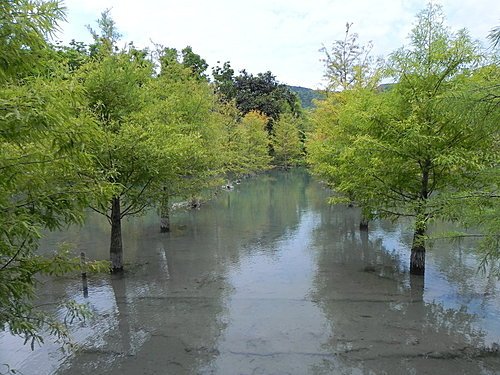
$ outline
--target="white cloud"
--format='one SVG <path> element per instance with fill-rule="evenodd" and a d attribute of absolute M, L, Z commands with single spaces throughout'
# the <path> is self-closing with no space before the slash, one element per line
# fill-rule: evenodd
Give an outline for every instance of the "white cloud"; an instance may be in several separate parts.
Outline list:
<path fill-rule="evenodd" d="M 281 82 L 311 87 L 320 87 L 323 71 L 319 49 L 324 44 L 328 46 L 335 40 L 343 37 L 346 21 L 353 22 L 353 28 L 360 36 L 361 42 L 374 41 L 374 53 L 386 55 L 407 42 L 406 37 L 411 28 L 416 13 L 426 5 L 427 1 L 421 0 L 312 0 L 307 2 L 302 0 L 256 0 L 252 1 L 230 0 L 144 0 L 140 1 L 118 0 L 66 0 L 69 24 L 63 25 L 63 41 L 74 39 L 87 42 L 91 39 L 84 25 L 94 25 L 104 8 L 112 8 L 112 15 L 124 37 L 124 41 L 133 41 L 138 46 L 148 46 L 151 41 L 180 49 L 190 44 L 212 67 L 218 61 L 229 61 L 236 70 L 245 69 L 251 73 L 255 73 L 271 70 Z M 456 29 L 466 27 L 474 38 L 484 39 L 490 29 L 500 23 L 500 3 L 494 0 L 442 0 L 451 28 Z"/>

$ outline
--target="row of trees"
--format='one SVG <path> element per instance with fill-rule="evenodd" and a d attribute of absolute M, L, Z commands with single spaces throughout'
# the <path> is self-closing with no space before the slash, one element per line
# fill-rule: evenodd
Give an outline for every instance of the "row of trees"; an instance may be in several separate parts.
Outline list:
<path fill-rule="evenodd" d="M 0 133 L 0 327 L 34 342 L 42 340 L 39 331 L 48 326 L 52 333 L 64 338 L 66 333 L 63 325 L 34 307 L 35 290 L 39 274 L 60 274 L 79 269 L 80 263 L 66 251 L 59 251 L 51 258 L 38 256 L 36 249 L 42 232 L 81 222 L 89 208 L 107 217 L 111 227 L 110 254 L 111 267 L 115 272 L 123 269 L 122 219 L 128 215 L 136 215 L 151 207 L 159 207 L 162 230 L 169 230 L 169 208 L 172 197 L 194 198 L 203 191 L 221 185 L 223 180 L 265 170 L 274 165 L 286 167 L 297 163 L 303 152 L 303 139 L 300 135 L 301 114 L 297 99 L 268 73 L 254 77 L 242 71 L 245 83 L 245 99 L 240 99 L 241 86 L 236 88 L 237 98 L 223 95 L 220 81 L 210 82 L 206 75 L 207 63 L 189 47 L 180 51 L 159 46 L 153 51 L 138 49 L 131 43 L 120 49 L 118 44 L 121 36 L 108 12 L 103 12 L 96 31 L 89 28 L 95 42 L 89 45 L 74 41 L 68 46 L 50 45 L 47 40 L 64 20 L 64 10 L 57 0 L 45 1 L 12 0 L 0 3 Z M 84 310 L 70 303 L 68 312 L 74 316 L 84 314 Z M 88 264 L 93 269 L 105 269 L 110 266 L 105 261 Z"/>
<path fill-rule="evenodd" d="M 348 23 L 345 39 L 338 41 L 326 55 L 327 75 L 333 90 L 313 114 L 314 129 L 308 141 L 308 157 L 314 171 L 329 183 L 335 191 L 335 201 L 356 202 L 363 210 L 363 227 L 370 218 L 413 218 L 414 238 L 411 253 L 410 268 L 411 274 L 423 274 L 425 269 L 425 243 L 429 223 L 436 219 L 458 221 L 482 231 L 480 235 L 486 239 L 483 244 L 487 257 L 498 256 L 499 222 L 500 217 L 498 187 L 499 176 L 500 70 L 496 50 L 489 54 L 463 30 L 453 33 L 445 27 L 441 7 L 431 4 L 418 15 L 416 24 L 410 35 L 410 45 L 393 52 L 386 64 L 369 56 L 369 48 L 360 47 Z M 379 86 L 382 77 L 390 77 L 394 84 Z"/>
<path fill-rule="evenodd" d="M 206 74 L 207 63 L 188 46 L 181 51 L 156 45 L 155 51 L 139 50 L 132 44 L 119 48 L 120 35 L 108 12 L 103 13 L 96 30 L 90 30 L 95 41 L 90 46 L 74 41 L 68 46 L 52 46 L 47 41 L 65 15 L 58 1 L 34 2 L 26 0 L 0 1 L 0 50 L 0 211 L 0 325 L 35 342 L 43 340 L 38 332 L 47 325 L 56 335 L 65 336 L 64 327 L 57 321 L 33 308 L 37 274 L 62 274 L 81 267 L 66 251 L 60 251 L 51 258 L 40 257 L 35 251 L 42 231 L 82 222 L 87 208 L 106 216 L 111 225 L 110 258 L 113 271 L 123 269 L 122 219 L 156 206 L 160 211 L 162 231 L 169 231 L 169 207 L 173 197 L 194 200 L 202 192 L 221 185 L 223 181 L 277 166 L 288 168 L 301 162 L 306 144 L 311 168 L 335 189 L 336 199 L 360 204 L 365 220 L 377 217 L 410 217 L 415 220 L 410 272 L 423 275 L 425 267 L 425 241 L 428 224 L 435 219 L 457 220 L 483 228 L 489 257 L 498 256 L 498 167 L 499 79 L 498 56 L 489 56 L 463 31 L 453 34 L 444 27 L 440 8 L 430 4 L 418 17 L 418 22 L 411 35 L 411 45 L 392 54 L 387 65 L 370 57 L 370 47 L 360 47 L 348 23 L 345 38 L 334 44 L 331 51 L 325 50 L 330 92 L 311 115 L 312 129 L 309 133 L 297 98 L 269 72 L 254 76 L 242 70 L 237 76 L 228 62 L 213 69 L 213 83 Z M 395 83 L 381 91 L 380 78 L 389 76 Z M 68 310 L 71 315 L 82 315 L 84 311 L 72 303 Z M 107 263 L 90 263 L 90 267 L 105 270 Z"/>

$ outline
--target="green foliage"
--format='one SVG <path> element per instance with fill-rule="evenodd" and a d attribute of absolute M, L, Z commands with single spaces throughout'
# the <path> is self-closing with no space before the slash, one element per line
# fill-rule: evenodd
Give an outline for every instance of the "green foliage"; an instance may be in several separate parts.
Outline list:
<path fill-rule="evenodd" d="M 83 65 L 89 61 L 90 54 L 89 47 L 83 43 L 72 40 L 68 46 L 63 45 L 59 42 L 52 46 L 54 48 L 55 54 L 52 60 L 57 60 L 59 64 L 67 67 L 68 73 L 73 73 Z"/>
<path fill-rule="evenodd" d="M 149 96 L 149 100 L 143 110 L 135 115 L 133 120 L 147 129 L 158 144 L 155 149 L 161 150 L 156 162 L 159 167 L 159 178 L 162 192 L 168 191 L 170 195 L 189 196 L 215 184 L 217 180 L 216 176 L 222 172 L 221 146 L 223 129 L 223 125 L 219 120 L 219 115 L 214 109 L 216 101 L 211 88 L 206 80 L 200 80 L 198 75 L 193 75 L 192 69 L 181 63 L 171 60 L 169 64 L 164 66 L 160 75 L 151 81 L 146 87 Z"/>
<path fill-rule="evenodd" d="M 193 52 L 192 47 L 188 46 L 181 51 L 182 57 L 182 64 L 190 69 L 195 77 L 199 79 L 207 79 L 205 72 L 209 66 L 206 61 L 197 54 Z"/>
<path fill-rule="evenodd" d="M 349 200 L 356 200 L 367 211 L 378 217 L 392 217 L 409 216 L 415 218 L 415 230 L 419 233 L 425 232 L 428 221 L 437 217 L 454 218 L 450 214 L 464 193 L 494 191 L 499 187 L 486 175 L 498 165 L 498 108 L 493 87 L 498 91 L 498 69 L 490 66 L 476 69 L 481 62 L 481 53 L 464 30 L 452 35 L 444 26 L 440 8 L 431 4 L 418 15 L 418 22 L 411 35 L 412 46 L 396 51 L 391 57 L 390 72 L 397 82 L 391 90 L 379 93 L 368 88 L 358 87 L 332 95 L 319 105 L 313 116 L 315 129 L 309 141 L 309 158 L 314 170 Z"/>
<path fill-rule="evenodd" d="M 43 341 L 40 332 L 44 329 L 61 340 L 68 338 L 64 324 L 34 306 L 35 290 L 41 275 L 58 275 L 80 269 L 79 261 L 71 258 L 66 251 L 61 251 L 48 258 L 37 255 L 36 251 L 42 231 L 61 228 L 70 223 L 81 223 L 83 216 L 83 210 L 97 191 L 107 192 L 106 186 L 100 184 L 101 174 L 95 170 L 92 157 L 87 153 L 87 145 L 95 136 L 97 130 L 83 110 L 82 89 L 77 80 L 69 76 L 65 67 L 48 59 L 55 54 L 44 40 L 44 36 L 50 34 L 63 15 L 58 2 L 45 2 L 11 1 L 1 3 L 2 30 L 9 31 L 0 35 L 0 43 L 3 49 L 1 73 L 0 100 L 0 321 L 0 327 L 22 337 L 33 345 Z M 73 304 L 68 311 L 78 317 L 85 311 Z"/>
<path fill-rule="evenodd" d="M 283 114 L 274 126 L 274 134 L 272 138 L 272 144 L 274 160 L 274 165 L 286 169 L 288 169 L 293 166 L 297 166 L 301 161 L 303 155 L 304 147 L 300 137 L 301 119 L 289 114 Z"/>
<path fill-rule="evenodd" d="M 498 182 L 500 178 L 498 166 L 500 164 L 499 133 L 498 124 L 500 120 L 500 70 L 497 64 L 489 64 L 474 71 L 466 83 L 450 97 L 451 105 L 456 107 L 456 115 L 464 121 L 468 121 L 472 127 L 478 129 L 478 137 L 483 137 L 487 140 L 483 144 L 490 149 L 485 151 L 480 147 L 473 156 L 465 155 L 468 163 L 474 163 L 476 169 L 468 177 L 467 184 L 459 190 L 449 192 L 441 195 L 443 210 L 440 217 L 448 220 L 459 221 L 469 232 L 457 234 L 459 237 L 470 236 L 481 239 L 478 249 L 483 256 L 484 266 L 488 263 L 496 263 L 500 257 L 499 234 L 500 222 L 500 198 Z M 496 270 L 500 275 L 500 267 Z"/>
<path fill-rule="evenodd" d="M 234 72 L 231 68 L 228 62 L 221 67 L 216 67 L 213 71 L 214 80 L 217 92 L 221 95 L 224 101 L 229 102 L 234 100 L 236 106 L 243 115 L 252 111 L 256 111 L 261 113 L 268 117 L 267 130 L 271 135 L 274 121 L 277 121 L 282 113 L 290 112 L 298 116 L 301 110 L 299 101 L 297 95 L 290 90 L 286 85 L 279 83 L 271 72 L 260 73 L 255 76 L 242 70 L 238 76 L 234 76 Z"/>
<path fill-rule="evenodd" d="M 64 21 L 64 9 L 59 1 L 47 1 L 9 0 L 0 2 L 0 23 L 1 27 L 0 40 L 0 84 L 14 77 L 20 78 L 31 74 L 42 67 L 47 61 L 38 57 L 45 55 L 46 45 L 45 37 L 53 35 L 60 21 Z"/>
<path fill-rule="evenodd" d="M 161 75 L 169 74 L 171 78 L 175 78 L 179 72 L 179 79 L 183 81 L 185 75 L 182 71 L 186 68 L 190 73 L 190 75 L 198 80 L 208 81 L 208 78 L 205 72 L 208 67 L 208 65 L 205 60 L 199 55 L 195 53 L 190 46 L 185 47 L 180 53 L 174 48 L 170 48 L 157 45 L 154 53 L 156 58 L 159 62 Z"/>
<path fill-rule="evenodd" d="M 140 109 L 144 102 L 144 93 L 143 84 L 150 78 L 152 71 L 152 67 L 142 61 L 137 61 L 134 56 L 127 52 L 110 55 L 98 60 L 94 60 L 82 67 L 79 73 L 83 78 L 89 106 L 99 122 L 108 130 L 112 132 L 118 130 L 128 115 Z"/>
<path fill-rule="evenodd" d="M 244 148 L 243 153 L 246 159 L 245 163 L 249 171 L 254 173 L 268 169 L 271 160 L 268 149 L 269 147 L 269 143 L 267 133 L 265 127 L 268 122 L 268 118 L 264 115 L 255 111 L 249 111 L 243 118 L 241 122 L 242 130 L 241 134 L 243 138 L 241 142 Z"/>

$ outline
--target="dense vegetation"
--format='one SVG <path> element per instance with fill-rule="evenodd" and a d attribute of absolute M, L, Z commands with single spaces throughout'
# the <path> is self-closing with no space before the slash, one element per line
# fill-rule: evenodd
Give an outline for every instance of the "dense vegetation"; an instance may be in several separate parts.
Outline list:
<path fill-rule="evenodd" d="M 420 15 L 411 36 L 411 45 L 394 52 L 386 64 L 370 57 L 370 46 L 360 46 L 348 23 L 345 37 L 324 50 L 329 90 L 308 115 L 303 112 L 297 95 L 270 72 L 251 74 L 243 70 L 236 76 L 229 62 L 212 70 L 212 81 L 207 74 L 208 63 L 188 46 L 181 51 L 157 45 L 154 50 L 138 49 L 132 44 L 119 48 L 120 33 L 107 10 L 98 21 L 98 30 L 90 30 L 94 40 L 89 46 L 75 41 L 66 46 L 50 44 L 47 39 L 64 19 L 64 11 L 58 1 L 9 0 L 0 2 L 0 145 L 0 327 L 33 343 L 44 340 L 39 333 L 46 328 L 61 339 L 68 335 L 63 324 L 34 307 L 38 275 L 59 275 L 80 269 L 81 263 L 63 248 L 47 259 L 36 253 L 41 232 L 83 222 L 85 212 L 91 209 L 109 218 L 110 227 L 110 262 L 89 263 L 90 269 L 119 271 L 123 269 L 122 218 L 158 207 L 162 231 L 169 231 L 170 204 L 173 198 L 183 198 L 198 206 L 199 196 L 231 180 L 274 167 L 289 168 L 303 163 L 305 150 L 312 169 L 335 190 L 336 199 L 357 203 L 362 209 L 364 226 L 372 217 L 414 218 L 414 239 L 411 262 L 411 273 L 423 274 L 425 267 L 425 244 L 429 222 L 436 219 L 458 221 L 481 232 L 486 259 L 497 259 L 500 221 L 498 185 L 500 77 L 498 55 L 488 55 L 463 30 L 453 34 L 444 27 L 440 8 L 430 4 Z M 85 316 L 86 310 L 69 301 L 68 315 Z M 391 77 L 394 84 L 381 91 L 379 84 L 383 77 Z M 298 89 L 309 105 L 313 92 Z M 497 29 L 490 34 L 496 46 L 499 40 Z"/>
<path fill-rule="evenodd" d="M 348 23 L 345 39 L 338 41 L 327 55 L 327 75 L 334 90 L 313 114 L 314 131 L 310 135 L 308 143 L 309 159 L 314 171 L 330 184 L 340 199 L 356 202 L 362 209 L 364 217 L 362 227 L 366 227 L 368 219 L 411 217 L 414 223 L 414 236 L 410 265 L 412 274 L 423 274 L 425 269 L 425 243 L 429 223 L 436 219 L 458 221 L 483 232 L 472 234 L 479 237 L 484 236 L 483 248 L 486 252 L 486 259 L 498 257 L 499 224 L 498 181 L 499 174 L 500 71 L 497 55 L 489 56 L 463 29 L 453 34 L 445 27 L 441 7 L 431 4 L 417 16 L 417 23 L 410 36 L 411 44 L 394 52 L 385 66 L 367 56 L 369 48 L 359 47 Z M 395 84 L 382 91 L 377 83 L 384 76 L 392 78 Z"/>

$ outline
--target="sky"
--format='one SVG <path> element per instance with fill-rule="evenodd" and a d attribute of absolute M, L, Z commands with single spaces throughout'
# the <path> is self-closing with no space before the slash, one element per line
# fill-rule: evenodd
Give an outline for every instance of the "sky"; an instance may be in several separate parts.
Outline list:
<path fill-rule="evenodd" d="M 67 23 L 62 24 L 58 38 L 67 43 L 73 39 L 87 43 L 92 41 L 86 25 L 96 28 L 96 21 L 104 10 L 109 8 L 119 31 L 123 36 L 121 44 L 132 41 L 139 48 L 152 46 L 152 42 L 180 50 L 189 45 L 212 67 L 229 60 L 236 73 L 242 69 L 253 74 L 271 71 L 281 83 L 312 88 L 321 88 L 325 86 L 324 78 L 323 54 L 319 51 L 323 46 L 330 47 L 334 41 L 344 37 L 346 22 L 352 23 L 352 30 L 357 33 L 362 44 L 373 42 L 373 54 L 385 57 L 398 48 L 408 44 L 408 35 L 414 24 L 416 14 L 426 6 L 427 0 L 228 0 L 65 0 Z M 442 4 L 448 26 L 454 31 L 466 27 L 472 37 L 488 44 L 486 37 L 493 27 L 500 25 L 500 0 L 442 0 L 433 2 Z"/>

